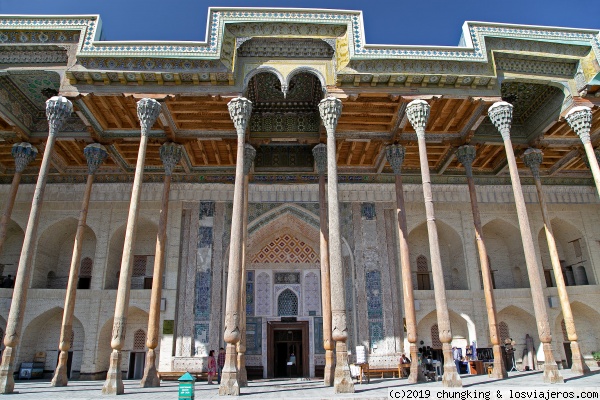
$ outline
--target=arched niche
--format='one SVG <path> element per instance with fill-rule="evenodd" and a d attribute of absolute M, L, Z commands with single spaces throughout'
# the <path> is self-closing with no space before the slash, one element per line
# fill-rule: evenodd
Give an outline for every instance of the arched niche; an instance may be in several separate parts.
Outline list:
<path fill-rule="evenodd" d="M 521 288 L 529 286 L 527 271 L 520 233 L 519 229 L 512 224 L 501 219 L 494 219 L 483 226 L 483 237 L 486 247 L 496 289 L 515 288 Z"/>
<path fill-rule="evenodd" d="M 7 231 L 2 251 L 0 254 L 0 269 L 1 267 L 0 275 L 7 277 L 9 274 L 13 280 L 15 278 L 24 239 L 24 232 L 20 225 L 18 225 L 14 220 L 9 220 L 7 226 Z"/>

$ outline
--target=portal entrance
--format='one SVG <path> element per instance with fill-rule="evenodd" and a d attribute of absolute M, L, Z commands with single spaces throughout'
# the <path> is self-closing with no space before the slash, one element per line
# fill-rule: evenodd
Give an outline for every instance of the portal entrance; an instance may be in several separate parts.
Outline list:
<path fill-rule="evenodd" d="M 294 322 L 278 322 L 273 321 L 268 322 L 267 347 L 267 359 L 268 357 L 267 372 L 269 378 L 288 378 L 309 377 L 309 367 L 308 356 L 309 352 L 308 329 L 308 321 Z"/>

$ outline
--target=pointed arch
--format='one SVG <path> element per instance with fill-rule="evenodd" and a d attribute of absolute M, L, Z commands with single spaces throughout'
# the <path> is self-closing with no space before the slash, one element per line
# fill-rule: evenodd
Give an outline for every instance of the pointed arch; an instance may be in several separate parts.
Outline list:
<path fill-rule="evenodd" d="M 519 288 L 528 287 L 529 285 L 527 274 L 522 267 L 525 266 L 525 258 L 519 228 L 510 222 L 500 218 L 494 218 L 486 223 L 482 228 L 484 238 L 492 269 L 494 285 L 496 289 Z"/>
<path fill-rule="evenodd" d="M 243 91 L 244 95 L 247 92 L 250 81 L 254 76 L 263 73 L 269 73 L 275 75 L 279 81 L 282 87 L 286 87 L 287 83 L 286 79 L 283 76 L 280 71 L 273 67 L 265 65 L 262 65 L 250 71 L 245 77 L 243 83 Z"/>
<path fill-rule="evenodd" d="M 324 94 L 326 91 L 326 86 L 327 86 L 325 78 L 321 72 L 314 68 L 309 66 L 302 66 L 296 68 L 289 73 L 286 78 L 286 83 L 289 88 L 291 82 L 294 77 L 302 73 L 307 73 L 315 76 L 319 81 L 321 85 L 321 88 Z"/>

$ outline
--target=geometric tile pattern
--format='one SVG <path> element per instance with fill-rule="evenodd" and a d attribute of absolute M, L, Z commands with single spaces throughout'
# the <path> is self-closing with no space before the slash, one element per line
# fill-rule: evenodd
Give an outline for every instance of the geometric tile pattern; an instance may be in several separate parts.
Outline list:
<path fill-rule="evenodd" d="M 256 295 L 256 315 L 271 315 L 271 278 L 269 274 L 262 272 L 257 276 Z"/>
<path fill-rule="evenodd" d="M 285 233 L 284 235 L 277 238 L 265 246 L 261 251 L 257 253 L 251 261 L 253 263 L 319 263 L 319 256 L 313 249 L 304 242 Z"/>
<path fill-rule="evenodd" d="M 140 255 L 136 255 L 135 257 L 134 255 L 133 271 L 132 276 L 137 277 L 146 275 L 147 257 L 148 256 Z"/>
<path fill-rule="evenodd" d="M 196 321 L 210 319 L 211 301 L 211 273 L 210 269 L 205 271 L 196 271 L 195 294 L 195 317 Z"/>
<path fill-rule="evenodd" d="M 314 350 L 315 354 L 325 354 L 323 339 L 323 317 L 314 317 Z"/>
<path fill-rule="evenodd" d="M 215 204 L 214 202 L 200 202 L 199 220 L 200 219 L 204 217 L 212 217 L 214 216 Z"/>
<path fill-rule="evenodd" d="M 277 316 L 291 316 L 298 315 L 298 298 L 294 292 L 289 289 L 285 289 L 278 297 L 277 303 L 278 309 Z"/>
<path fill-rule="evenodd" d="M 440 349 L 442 348 L 442 344 L 439 337 L 439 330 L 437 322 L 436 324 L 432 325 L 431 330 L 431 339 L 432 343 L 431 347 L 435 349 Z"/>
<path fill-rule="evenodd" d="M 197 354 L 207 354 L 208 352 L 204 347 L 208 346 L 209 340 L 209 323 L 207 322 L 205 323 L 199 323 L 195 324 L 194 335 L 195 333 L 195 341 L 205 345 L 203 348 L 205 349 L 198 349 Z"/>
<path fill-rule="evenodd" d="M 201 226 L 200 228 L 199 226 L 198 241 L 198 248 L 202 248 L 209 247 L 212 245 L 213 239 L 213 228 L 211 227 Z"/>
<path fill-rule="evenodd" d="M 139 329 L 134 333 L 134 337 L 133 350 L 139 350 L 143 351 L 145 349 L 146 341 L 146 334 L 143 329 Z"/>
<path fill-rule="evenodd" d="M 369 324 L 369 329 L 370 345 L 371 349 L 373 349 L 373 345 L 377 344 L 379 342 L 383 341 L 384 337 L 383 328 L 383 322 L 381 321 L 370 321 Z"/>
<path fill-rule="evenodd" d="M 368 318 L 371 319 L 382 318 L 383 314 L 382 309 L 382 298 L 381 279 L 381 275 L 380 271 L 368 271 L 366 274 L 366 284 L 367 306 L 367 310 Z"/>
<path fill-rule="evenodd" d="M 313 310 L 316 314 L 320 314 L 320 290 L 319 279 L 317 274 L 313 272 L 310 272 L 306 274 L 304 282 L 304 302 L 305 308 L 304 312 L 308 313 Z"/>
<path fill-rule="evenodd" d="M 246 295 L 246 316 L 254 316 L 255 305 L 254 302 L 254 287 L 255 283 L 254 278 L 255 271 L 247 271 Z"/>
<path fill-rule="evenodd" d="M 498 324 L 499 337 L 500 341 L 501 344 L 505 343 L 506 339 L 510 338 L 509 328 L 506 322 L 502 321 Z"/>
<path fill-rule="evenodd" d="M 375 204 L 373 203 L 362 203 L 361 206 L 361 215 L 363 219 L 368 220 L 374 220 L 376 217 Z"/>
<path fill-rule="evenodd" d="M 262 353 L 261 345 L 262 339 L 262 318 L 258 317 L 246 318 L 246 354 L 253 354 L 257 355 Z"/>

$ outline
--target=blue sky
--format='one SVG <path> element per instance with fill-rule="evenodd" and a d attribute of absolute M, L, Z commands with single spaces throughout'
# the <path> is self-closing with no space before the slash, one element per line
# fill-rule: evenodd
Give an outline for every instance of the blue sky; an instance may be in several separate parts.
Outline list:
<path fill-rule="evenodd" d="M 460 37 L 462 24 L 467 20 L 600 29 L 599 10 L 593 10 L 592 2 L 573 2 L 553 0 L 445 0 L 418 0 L 414 1 L 398 0 L 381 1 L 377 0 L 306 0 L 302 1 L 282 0 L 227 0 L 197 1 L 189 0 L 93 0 L 0 0 L 0 14 L 100 14 L 103 22 L 104 37 L 108 40 L 204 40 L 207 10 L 209 6 L 280 7 L 345 9 L 362 10 L 365 24 L 366 42 L 373 44 L 439 45 L 457 45 Z"/>

